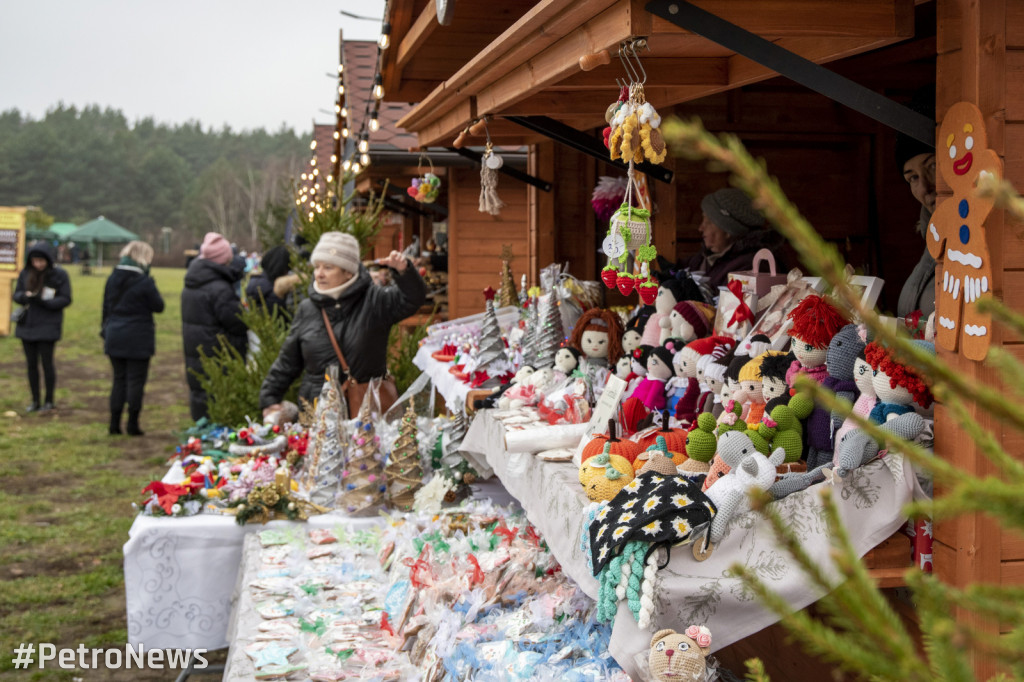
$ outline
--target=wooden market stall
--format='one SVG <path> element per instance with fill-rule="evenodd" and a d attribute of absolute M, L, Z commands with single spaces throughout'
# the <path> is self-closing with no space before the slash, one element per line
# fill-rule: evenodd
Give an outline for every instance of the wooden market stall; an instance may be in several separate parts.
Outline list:
<path fill-rule="evenodd" d="M 607 105 L 615 99 L 623 70 L 614 55 L 620 45 L 643 37 L 651 50 L 639 53 L 647 74 L 646 95 L 663 115 L 700 116 L 709 130 L 736 132 L 755 155 L 764 157 L 786 192 L 822 235 L 838 244 L 849 262 L 888 281 L 881 307 L 894 310 L 899 288 L 924 246 L 912 229 L 918 212 L 894 162 L 895 128 L 934 144 L 935 128 L 904 107 L 916 90 L 934 84 L 937 121 L 957 101 L 975 102 L 985 116 L 990 146 L 1003 158 L 1006 178 L 1024 188 L 1024 89 L 1018 76 L 1024 65 L 1024 3 L 1019 0 L 934 0 L 696 0 L 690 3 L 667 0 L 531 0 L 500 4 L 457 0 L 439 18 L 434 0 L 392 0 L 389 11 L 395 48 L 386 52 L 382 70 L 388 99 L 419 102 L 398 122 L 425 148 L 448 147 L 473 122 L 485 116 L 495 143 L 530 145 L 528 174 L 552 182 L 550 193 L 530 184 L 521 203 L 498 220 L 472 211 L 479 185 L 469 172 L 452 180 L 449 201 L 467 212 L 451 221 L 460 243 L 473 248 L 452 252 L 452 271 L 465 269 L 468 291 L 497 280 L 496 251 L 488 247 L 495 234 L 516 234 L 529 276 L 551 261 L 570 261 L 574 273 L 594 279 L 602 265 L 595 251 L 603 234 L 588 204 L 597 176 L 617 171 L 601 157 L 600 130 Z M 958 586 L 976 582 L 1024 584 L 1024 538 L 1008 535 L 983 515 L 972 515 L 935 527 L 934 568 L 940 576 Z M 726 177 L 708 173 L 702 165 L 669 159 L 666 173 L 649 175 L 655 209 L 653 242 L 671 259 L 697 250 L 700 197 L 726 184 Z M 995 294 L 1014 307 L 1024 306 L 1024 230 L 997 210 L 986 220 Z M 936 409 L 936 452 L 972 474 L 989 473 L 988 462 L 939 405 Z M 980 381 L 994 381 L 993 371 L 956 353 L 939 351 L 957 370 Z M 979 424 L 1001 434 L 1008 452 L 1021 452 L 1024 436 L 1001 428 L 990 415 L 978 414 Z M 991 341 L 1022 357 L 1022 342 L 994 330 Z M 606 49 L 611 62 L 583 72 L 579 60 L 602 61 Z M 992 675 L 991 661 L 976 660 L 979 676 Z M 479 310 L 471 305 L 452 310 L 454 314 Z M 940 183 L 940 203 L 950 190 Z M 776 673 L 794 673 L 781 662 Z"/>

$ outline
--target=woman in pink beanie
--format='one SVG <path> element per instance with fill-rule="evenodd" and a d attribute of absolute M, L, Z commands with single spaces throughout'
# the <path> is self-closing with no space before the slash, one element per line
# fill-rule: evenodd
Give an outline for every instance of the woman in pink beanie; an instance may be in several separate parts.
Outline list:
<path fill-rule="evenodd" d="M 193 260 L 187 271 L 181 298 L 182 327 L 186 368 L 189 388 L 191 417 L 195 420 L 208 416 L 206 392 L 202 389 L 199 379 L 193 372 L 202 373 L 200 347 L 206 355 L 212 355 L 219 342 L 219 335 L 244 356 L 247 344 L 247 328 L 239 317 L 242 307 L 235 285 L 242 273 L 229 267 L 233 257 L 232 247 L 224 236 L 215 232 L 205 234 L 200 250 L 199 257 Z"/>

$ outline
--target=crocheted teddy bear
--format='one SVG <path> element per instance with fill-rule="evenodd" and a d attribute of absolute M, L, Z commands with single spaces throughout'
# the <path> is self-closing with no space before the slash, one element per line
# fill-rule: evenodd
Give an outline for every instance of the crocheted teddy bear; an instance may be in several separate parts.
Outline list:
<path fill-rule="evenodd" d="M 652 680 L 659 682 L 671 682 L 676 680 L 688 682 L 704 682 L 706 678 L 706 660 L 711 642 L 711 631 L 705 626 L 690 625 L 683 634 L 671 629 L 660 630 L 653 635 L 648 660 Z"/>

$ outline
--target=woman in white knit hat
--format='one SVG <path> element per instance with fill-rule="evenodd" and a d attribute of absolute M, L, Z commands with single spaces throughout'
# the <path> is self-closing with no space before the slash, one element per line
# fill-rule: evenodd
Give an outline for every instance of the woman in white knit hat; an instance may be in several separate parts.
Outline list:
<path fill-rule="evenodd" d="M 314 279 L 310 286 L 309 295 L 297 308 L 288 337 L 261 387 L 260 404 L 265 417 L 278 410 L 286 392 L 297 378 L 302 375 L 299 397 L 311 403 L 321 393 L 326 367 L 339 362 L 327 328 L 329 323 L 355 381 L 362 382 L 385 376 L 388 335 L 393 325 L 416 312 L 426 299 L 426 287 L 416 269 L 406 257 L 396 250 L 378 263 L 391 269 L 392 285 L 375 286 L 366 268 L 361 264 L 359 242 L 351 235 L 339 232 L 329 232 L 322 235 L 312 253 L 310 260 L 314 267 Z"/>

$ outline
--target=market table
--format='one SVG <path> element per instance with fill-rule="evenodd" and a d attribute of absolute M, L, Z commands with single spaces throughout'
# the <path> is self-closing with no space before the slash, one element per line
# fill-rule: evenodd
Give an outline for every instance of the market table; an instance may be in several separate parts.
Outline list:
<path fill-rule="evenodd" d="M 705 562 L 696 562 L 687 546 L 672 551 L 668 565 L 658 571 L 657 602 L 659 606 L 650 631 L 640 630 L 625 602 L 620 602 L 609 650 L 619 664 L 634 678 L 638 671 L 634 656 L 646 657 L 652 632 L 667 627 L 681 631 L 691 624 L 705 624 L 713 631 L 713 650 L 718 650 L 757 632 L 779 620 L 775 614 L 765 609 L 729 570 L 734 563 L 743 563 L 797 611 L 823 597 L 778 544 L 766 520 L 752 511 L 733 518 L 725 537 Z M 598 596 L 598 583 L 588 568 L 580 541 L 583 525 L 583 509 L 589 503 L 578 481 L 577 467 L 570 463 L 545 462 L 528 453 L 511 454 L 493 447 L 485 454 L 496 475 L 523 507 L 530 522 L 537 527 L 566 572 L 593 599 Z M 848 479 L 834 487 L 833 497 L 858 555 L 863 555 L 901 528 L 906 519 L 901 510 L 919 489 L 910 463 L 896 454 L 856 470 Z M 798 536 L 806 552 L 831 576 L 837 575 L 830 556 L 831 546 L 820 494 L 824 482 L 775 503 L 777 510 Z M 486 410 L 475 419 L 490 421 L 479 428 L 486 434 L 502 428 Z"/>
<path fill-rule="evenodd" d="M 443 363 L 436 360 L 430 355 L 439 348 L 429 345 L 422 345 L 413 359 L 414 364 L 429 377 L 434 387 L 445 400 L 447 409 L 451 412 L 460 412 L 465 410 L 466 399 L 471 387 L 449 372 L 450 363 Z"/>
<path fill-rule="evenodd" d="M 265 525 L 252 524 L 239 527 L 232 516 L 209 513 L 203 513 L 190 517 L 155 517 L 138 515 L 129 531 L 129 539 L 123 547 L 128 640 L 132 645 L 144 644 L 149 648 L 204 648 L 212 650 L 227 647 L 232 600 L 246 536 L 261 529 L 297 525 L 289 521 L 273 521 Z M 383 522 L 381 516 L 354 518 L 337 513 L 312 516 L 306 524 L 311 528 L 333 528 L 340 526 L 364 529 Z M 496 504 L 507 504 L 512 500 L 498 481 L 485 481 L 472 485 L 474 499 L 493 499 Z"/>

